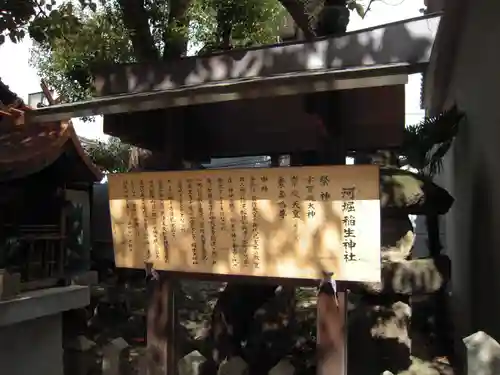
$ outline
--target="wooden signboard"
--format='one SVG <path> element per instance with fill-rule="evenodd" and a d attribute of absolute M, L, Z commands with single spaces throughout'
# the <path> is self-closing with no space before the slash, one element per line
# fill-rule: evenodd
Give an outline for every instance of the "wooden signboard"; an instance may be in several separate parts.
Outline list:
<path fill-rule="evenodd" d="M 381 275 L 380 252 L 380 225 L 379 172 L 377 166 L 320 166 L 316 167 L 263 168 L 162 172 L 146 172 L 109 175 L 109 197 L 116 266 L 127 268 L 144 268 L 146 261 L 159 270 L 214 274 L 315 279 L 323 278 L 323 272 L 334 272 L 337 280 L 379 282 Z"/>

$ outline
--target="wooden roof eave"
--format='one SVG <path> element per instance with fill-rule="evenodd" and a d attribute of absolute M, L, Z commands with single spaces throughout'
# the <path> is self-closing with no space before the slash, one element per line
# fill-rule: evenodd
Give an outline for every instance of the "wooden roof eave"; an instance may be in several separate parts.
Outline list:
<path fill-rule="evenodd" d="M 392 64 L 385 67 L 353 69 L 347 69 L 340 71 L 326 71 L 292 74 L 285 76 L 251 79 L 235 82 L 235 80 L 184 88 L 146 93 L 127 94 L 93 99 L 81 102 L 49 106 L 31 111 L 25 115 L 28 122 L 43 122 L 54 121 L 62 118 L 103 115 L 144 111 L 211 103 L 224 102 L 236 100 L 304 94 L 309 93 L 369 87 L 389 86 L 407 83 L 407 75 L 415 72 L 415 68 L 421 69 L 419 65 L 399 64 Z"/>
<path fill-rule="evenodd" d="M 16 154 L 11 152 L 4 158 L 0 158 L 0 182 L 5 182 L 26 177 L 41 171 L 51 165 L 66 152 L 66 146 L 69 142 L 70 147 L 74 149 L 80 160 L 89 172 L 92 182 L 96 182 L 102 180 L 103 176 L 101 172 L 92 162 L 83 149 L 74 129 L 70 121 L 62 121 L 58 126 L 59 130 L 58 135 L 54 138 L 25 152 Z M 25 126 L 22 124 L 17 124 L 13 126 L 20 127 Z"/>
<path fill-rule="evenodd" d="M 93 178 L 93 182 L 98 182 L 102 180 L 104 176 L 100 169 L 94 164 L 88 155 L 85 151 L 77 135 L 71 122 L 68 120 L 67 132 L 70 140 L 74 149 L 82 162 L 86 167 L 90 173 Z"/>
<path fill-rule="evenodd" d="M 296 95 L 322 91 L 342 90 L 396 84 L 391 82 L 392 76 L 409 74 L 423 71 L 429 60 L 441 15 L 431 15 L 397 22 L 330 38 L 319 38 L 310 42 L 287 43 L 250 49 L 236 50 L 210 56 L 198 56 L 177 60 L 147 64 L 131 64 L 115 65 L 96 73 L 94 84 L 100 97 L 87 101 L 57 105 L 36 109 L 27 114 L 28 121 L 39 122 L 58 120 L 71 117 L 102 115 L 185 106 L 235 100 L 288 95 Z"/>

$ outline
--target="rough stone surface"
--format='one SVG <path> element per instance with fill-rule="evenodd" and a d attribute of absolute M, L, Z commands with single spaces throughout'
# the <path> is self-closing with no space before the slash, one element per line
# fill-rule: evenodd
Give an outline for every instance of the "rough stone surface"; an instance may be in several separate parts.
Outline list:
<path fill-rule="evenodd" d="M 227 361 L 223 362 L 219 368 L 217 375 L 245 375 L 248 370 L 248 366 L 246 362 L 240 357 L 234 357 Z"/>
<path fill-rule="evenodd" d="M 84 352 L 89 350 L 95 347 L 96 343 L 93 341 L 84 336 L 80 335 L 65 344 L 65 349 L 69 349 Z"/>
<path fill-rule="evenodd" d="M 402 302 L 375 305 L 362 301 L 354 301 L 348 319 L 348 374 L 353 375 L 380 375 L 386 370 L 396 374 L 409 368 L 411 364 L 410 349 L 409 326 L 411 311 L 409 306 Z"/>
<path fill-rule="evenodd" d="M 380 196 L 382 210 L 399 214 L 406 214 L 421 215 L 432 214 L 441 215 L 446 214 L 451 207 L 454 201 L 453 197 L 445 190 L 430 180 L 409 171 L 393 168 L 380 168 L 381 177 Z"/>
<path fill-rule="evenodd" d="M 72 284 L 77 285 L 90 286 L 98 284 L 98 272 L 96 271 L 87 271 L 89 272 L 85 272 L 75 275 L 71 278 L 71 282 Z"/>
<path fill-rule="evenodd" d="M 435 293 L 450 279 L 451 267 L 450 259 L 444 255 L 434 258 L 426 258 L 400 261 L 396 262 L 382 262 L 382 283 L 367 283 L 353 284 L 350 290 L 357 293 L 384 294 L 395 294 L 414 295 Z"/>
<path fill-rule="evenodd" d="M 179 375 L 200 375 L 200 367 L 207 359 L 198 351 L 193 351 L 179 360 L 178 367 Z"/>
<path fill-rule="evenodd" d="M 494 339 L 483 331 L 479 331 L 463 339 L 467 352 L 467 375 L 495 375 L 500 373 L 500 344 Z"/>
<path fill-rule="evenodd" d="M 121 337 L 119 337 L 114 339 L 105 346 L 102 351 L 102 375 L 119 375 L 121 372 L 121 358 L 123 351 L 129 347 L 128 343 Z"/>
<path fill-rule="evenodd" d="M 270 370 L 268 374 L 271 375 L 294 375 L 295 371 L 295 369 L 293 365 L 288 360 L 284 359 L 285 360 L 282 360 L 275 366 Z"/>
<path fill-rule="evenodd" d="M 381 221 L 381 256 L 383 262 L 395 262 L 407 260 L 411 257 L 413 247 L 415 240 L 415 235 L 413 226 L 407 214 L 399 216 L 389 217 L 382 216 Z"/>
<path fill-rule="evenodd" d="M 21 278 L 19 273 L 10 274 L 6 269 L 0 269 L 0 300 L 11 298 L 17 295 L 20 291 Z"/>

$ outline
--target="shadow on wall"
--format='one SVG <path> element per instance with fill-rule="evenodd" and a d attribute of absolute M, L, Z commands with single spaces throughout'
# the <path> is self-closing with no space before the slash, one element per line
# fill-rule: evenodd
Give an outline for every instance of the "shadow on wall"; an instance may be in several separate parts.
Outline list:
<path fill-rule="evenodd" d="M 472 197 L 470 209 L 470 213 L 466 215 L 470 232 L 469 244 L 466 249 L 470 264 L 470 276 L 472 332 L 479 330 L 485 330 L 489 332 L 495 337 L 500 337 L 500 326 L 498 319 L 498 313 L 500 309 L 500 302 L 498 298 L 492 297 L 499 291 L 498 270 L 500 263 L 500 257 L 498 253 L 497 242 L 495 232 L 499 230 L 494 226 L 496 211 L 492 206 L 495 192 L 491 190 L 495 183 L 487 168 L 483 167 L 488 164 L 478 162 L 472 181 Z"/>

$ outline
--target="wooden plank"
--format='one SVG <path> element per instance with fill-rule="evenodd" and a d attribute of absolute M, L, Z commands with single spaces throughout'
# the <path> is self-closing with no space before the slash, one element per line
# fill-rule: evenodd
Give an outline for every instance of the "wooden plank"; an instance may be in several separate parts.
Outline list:
<path fill-rule="evenodd" d="M 253 276 L 316 279 L 323 276 L 323 270 L 334 271 L 339 280 L 374 282 L 380 281 L 380 224 L 379 177 L 377 166 L 320 166 L 304 167 L 216 170 L 117 174 L 109 176 L 109 194 L 116 264 L 120 267 L 142 268 L 146 260 L 159 270 Z"/>

